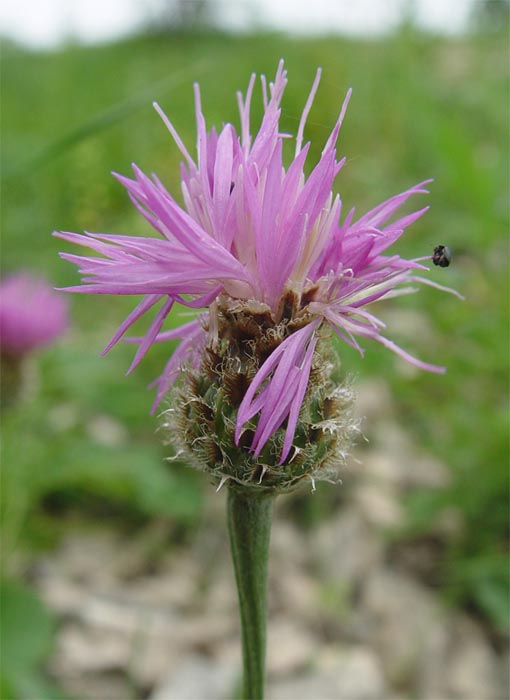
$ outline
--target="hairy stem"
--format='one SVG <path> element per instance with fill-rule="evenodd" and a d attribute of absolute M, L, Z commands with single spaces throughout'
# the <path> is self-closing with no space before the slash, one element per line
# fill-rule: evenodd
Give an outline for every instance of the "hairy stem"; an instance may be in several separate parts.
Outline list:
<path fill-rule="evenodd" d="M 266 639 L 267 595 L 267 567 L 274 496 L 253 494 L 230 488 L 227 501 L 228 523 L 232 556 L 238 592 L 242 633 L 243 671 L 243 700 L 263 700 L 264 694 Z"/>

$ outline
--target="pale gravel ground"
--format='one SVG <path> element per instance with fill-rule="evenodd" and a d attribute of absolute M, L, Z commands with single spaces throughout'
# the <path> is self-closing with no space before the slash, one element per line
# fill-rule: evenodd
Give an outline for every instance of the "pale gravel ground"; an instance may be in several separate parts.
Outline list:
<path fill-rule="evenodd" d="M 478 621 L 445 607 L 436 591 L 419 579 L 420 566 L 414 566 L 412 550 L 395 559 L 384 530 L 402 522 L 401 493 L 417 487 L 435 488 L 447 482 L 448 470 L 416 446 L 393 419 L 391 398 L 383 382 L 361 385 L 359 405 L 370 431 L 370 444 L 361 448 L 344 477 L 346 491 L 337 513 L 313 531 L 301 531 L 287 516 L 288 503 L 281 499 L 273 526 L 269 586 L 268 668 L 267 700 L 509 700 L 507 680 L 508 653 L 496 652 Z M 47 602 L 60 619 L 56 650 L 49 668 L 67 692 L 78 700 L 224 700 L 233 698 L 240 671 L 240 659 L 237 603 L 223 519 L 224 495 L 211 492 L 202 525 L 190 546 L 164 548 L 169 526 L 157 521 L 130 539 L 107 527 L 70 532 L 57 551 L 38 562 L 36 584 Z M 437 524 L 438 536 L 463 525 L 454 511 Z"/>

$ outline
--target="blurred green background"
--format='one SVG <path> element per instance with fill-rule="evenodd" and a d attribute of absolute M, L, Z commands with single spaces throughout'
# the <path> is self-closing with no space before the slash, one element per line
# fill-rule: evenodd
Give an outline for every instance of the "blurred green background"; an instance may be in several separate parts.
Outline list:
<path fill-rule="evenodd" d="M 23 268 L 44 274 L 57 286 L 77 283 L 75 268 L 57 257 L 62 244 L 50 236 L 52 230 L 146 233 L 148 229 L 109 170 L 129 174 L 131 161 L 158 175 L 173 193 L 179 190 L 179 153 L 150 104 L 157 98 L 190 148 L 195 140 L 191 82 L 199 80 L 208 125 L 237 120 L 235 91 L 246 87 L 251 71 L 273 76 L 279 58 L 284 56 L 290 79 L 283 105 L 283 128 L 293 133 L 318 64 L 323 67 L 323 79 L 305 134 L 313 142 L 310 163 L 318 156 L 349 85 L 354 92 L 338 146 L 349 161 L 336 182 L 346 209 L 355 205 L 359 213 L 424 178 L 434 177 L 428 202 L 432 208 L 398 244 L 398 253 L 411 257 L 429 254 L 437 243 L 448 244 L 454 252 L 454 265 L 447 270 L 433 269 L 431 277 L 464 293 L 466 302 L 427 288 L 386 308 L 422 312 L 428 321 L 422 330 L 399 323 L 391 336 L 424 360 L 448 366 L 444 378 L 408 370 L 388 351 L 367 343 L 366 359 L 339 345 L 344 368 L 357 377 L 384 377 L 396 402 L 400 420 L 415 440 L 450 467 L 452 484 L 444 489 L 413 494 L 408 503 L 408 526 L 402 537 L 426 535 L 444 509 L 455 507 L 462 515 L 465 526 L 448 544 L 440 567 L 443 595 L 455 604 L 473 610 L 495 631 L 507 626 L 508 466 L 507 437 L 508 335 L 507 218 L 508 172 L 508 47 L 506 31 L 475 31 L 464 37 L 438 38 L 405 26 L 388 38 L 373 40 L 337 38 L 294 39 L 274 34 L 239 37 L 208 32 L 154 33 L 94 47 L 71 46 L 52 52 L 32 52 L 3 43 L 3 209 L 3 274 Z M 28 582 L 37 553 L 55 546 L 62 534 L 78 520 L 94 527 L 107 520 L 129 530 L 150 519 L 164 518 L 173 523 L 176 540 L 186 539 L 199 522 L 204 497 L 212 497 L 207 483 L 182 465 L 165 463 L 169 450 L 160 444 L 156 418 L 149 416 L 152 394 L 145 389 L 166 362 L 169 347 L 154 347 L 133 375 L 123 378 L 134 349 L 121 343 L 102 360 L 97 355 L 134 303 L 128 299 L 85 296 L 72 298 L 73 328 L 63 340 L 31 360 L 25 394 L 3 417 L 3 548 L 4 600 L 36 619 L 34 649 L 20 654 L 12 650 L 4 666 L 4 697 L 33 697 L 33 682 L 40 697 L 53 695 L 35 671 L 51 639 L 51 621 L 22 581 Z M 334 488 L 321 489 L 305 518 L 312 525 L 334 507 Z M 20 620 L 2 620 L 10 635 Z M 254 124 L 261 111 L 258 100 L 254 100 Z"/>

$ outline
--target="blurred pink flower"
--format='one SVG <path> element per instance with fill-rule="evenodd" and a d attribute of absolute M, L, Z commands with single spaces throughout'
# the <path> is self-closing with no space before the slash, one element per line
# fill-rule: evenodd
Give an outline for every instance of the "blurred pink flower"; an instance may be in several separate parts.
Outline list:
<path fill-rule="evenodd" d="M 65 331 L 69 324 L 68 304 L 66 299 L 54 291 L 47 281 L 28 272 L 19 272 L 0 281 L 0 350 L 3 355 L 21 356 L 53 341 Z"/>
<path fill-rule="evenodd" d="M 105 348 L 106 353 L 126 332 L 130 326 L 156 304 L 162 303 L 138 348 L 129 372 L 137 365 L 153 343 L 178 338 L 183 340 L 158 380 L 157 405 L 188 361 L 198 366 L 205 345 L 215 342 L 219 295 L 268 309 L 278 329 L 289 310 L 289 293 L 295 301 L 290 312 L 295 326 L 286 325 L 280 345 L 267 357 L 252 382 L 238 410 L 236 437 L 238 442 L 245 423 L 260 414 L 251 449 L 256 457 L 271 435 L 288 419 L 282 459 L 288 456 L 305 393 L 320 326 L 329 325 L 343 341 L 364 353 L 357 339 L 366 338 L 377 341 L 420 368 L 437 373 L 445 370 L 414 358 L 381 333 L 385 324 L 364 308 L 378 300 L 416 291 L 408 284 L 419 282 L 446 289 L 416 274 L 427 269 L 420 258 L 408 260 L 384 253 L 428 207 L 394 219 L 396 212 L 413 195 L 426 193 L 426 180 L 391 198 L 355 220 L 353 208 L 340 223 L 342 201 L 332 193 L 333 182 L 347 160 L 336 157 L 336 144 L 351 92 L 347 93 L 338 118 L 316 165 L 306 177 L 304 169 L 311 143 L 303 144 L 304 127 L 319 83 L 319 69 L 296 131 L 294 160 L 285 169 L 282 157 L 283 140 L 291 137 L 279 129 L 280 105 L 287 81 L 282 61 L 269 88 L 262 76 L 263 120 L 255 137 L 250 134 L 250 106 L 256 76 L 252 74 L 245 99 L 238 93 L 241 128 L 239 135 L 231 123 L 207 132 L 198 85 L 194 85 L 197 128 L 197 160 L 193 158 L 159 105 L 155 106 L 185 159 L 181 169 L 183 208 L 155 175 L 149 177 L 133 164 L 134 180 L 117 174 L 135 206 L 162 238 L 88 233 L 56 232 L 61 239 L 90 248 L 103 257 L 60 254 L 80 267 L 84 285 L 67 288 L 69 292 L 145 295 Z M 176 330 L 162 331 L 163 323 L 175 303 L 206 310 L 199 318 Z"/>

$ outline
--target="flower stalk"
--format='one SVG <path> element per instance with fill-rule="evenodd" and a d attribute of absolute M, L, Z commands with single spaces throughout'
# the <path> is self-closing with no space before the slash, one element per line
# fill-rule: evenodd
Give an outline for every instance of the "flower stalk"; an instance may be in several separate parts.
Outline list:
<path fill-rule="evenodd" d="M 274 499 L 272 495 L 251 493 L 231 486 L 228 490 L 227 507 L 227 517 L 232 557 L 238 593 L 242 633 L 243 679 L 243 691 L 242 700 L 263 700 L 264 695 L 266 638 L 268 556 Z"/>

